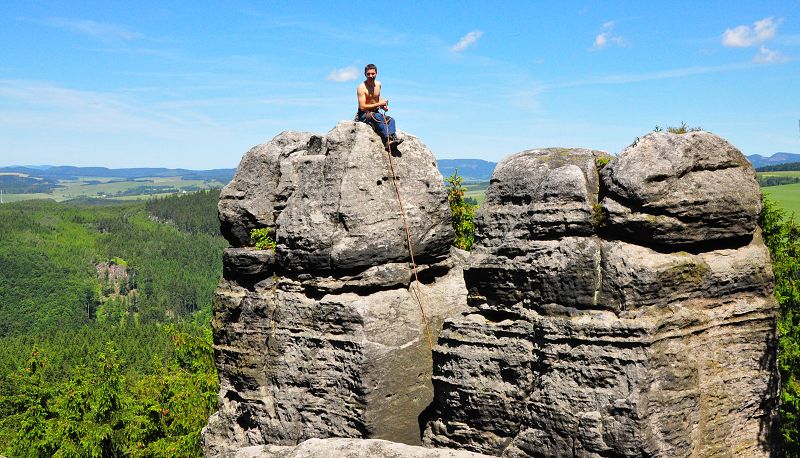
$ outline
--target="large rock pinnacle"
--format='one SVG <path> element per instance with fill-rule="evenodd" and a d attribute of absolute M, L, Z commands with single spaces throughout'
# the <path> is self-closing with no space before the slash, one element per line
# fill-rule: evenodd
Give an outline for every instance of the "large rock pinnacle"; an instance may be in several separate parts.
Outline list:
<path fill-rule="evenodd" d="M 526 151 L 507 158 L 496 169 L 476 223 L 476 245 L 464 273 L 470 311 L 446 322 L 434 353 L 434 402 L 426 412 L 425 445 L 437 447 L 458 447 L 491 455 L 560 457 L 643 456 L 769 456 L 775 441 L 777 387 L 774 282 L 767 250 L 756 227 L 761 195 L 752 170 L 740 152 L 720 138 L 703 131 L 684 135 L 662 133 L 645 136 L 604 167 L 601 152 L 556 149 Z"/>
<path fill-rule="evenodd" d="M 203 435 L 206 454 L 212 456 L 242 447 L 269 444 L 286 447 L 311 438 L 344 437 L 386 439 L 413 445 L 421 443 L 418 416 L 432 399 L 431 356 L 412 273 L 402 215 L 399 208 L 390 160 L 377 135 L 364 123 L 342 122 L 324 136 L 285 131 L 268 143 L 252 148 L 243 158 L 233 181 L 222 191 L 219 206 L 223 233 L 233 246 L 224 255 L 224 277 L 215 293 L 213 322 L 215 356 L 220 377 L 219 411 L 211 417 Z M 405 140 L 393 161 L 421 281 L 419 290 L 434 342 L 444 319 L 458 314 L 466 308 L 466 292 L 461 271 L 466 253 L 449 250 L 453 239 L 446 191 L 432 153 L 415 137 L 401 134 Z M 277 244 L 275 251 L 257 250 L 249 246 L 251 229 L 270 228 Z"/>
<path fill-rule="evenodd" d="M 324 136 L 298 132 L 283 132 L 270 142 L 254 147 L 243 157 L 233 181 L 221 192 L 219 208 L 223 234 L 234 247 L 250 245 L 250 229 L 264 227 L 272 229 L 278 244 L 276 258 L 283 269 L 294 271 L 323 271 L 357 269 L 408 259 L 403 222 L 399 211 L 389 158 L 369 126 L 362 123 L 342 122 Z M 443 180 L 435 165 L 435 157 L 416 137 L 406 136 L 399 156 L 394 159 L 399 190 L 406 210 L 415 255 L 423 262 L 446 257 L 453 238 Z"/>

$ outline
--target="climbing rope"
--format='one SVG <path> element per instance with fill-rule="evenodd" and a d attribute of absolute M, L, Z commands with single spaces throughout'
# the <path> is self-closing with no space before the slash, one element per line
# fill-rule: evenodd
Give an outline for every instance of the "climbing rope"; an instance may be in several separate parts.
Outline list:
<path fill-rule="evenodd" d="M 412 265 L 416 289 L 412 286 L 412 290 L 416 296 L 420 309 L 428 341 L 429 347 L 432 350 L 433 345 L 432 338 L 425 309 L 423 302 L 423 298 L 417 271 L 417 266 L 415 262 L 410 232 L 403 203 L 398 185 L 398 179 L 395 172 L 393 157 L 391 151 L 391 142 L 388 137 L 389 133 L 389 129 L 387 116 L 384 109 L 383 116 L 383 121 L 386 128 L 387 146 L 386 148 L 392 174 L 392 179 L 396 193 L 397 199 L 405 230 L 407 245 Z"/>

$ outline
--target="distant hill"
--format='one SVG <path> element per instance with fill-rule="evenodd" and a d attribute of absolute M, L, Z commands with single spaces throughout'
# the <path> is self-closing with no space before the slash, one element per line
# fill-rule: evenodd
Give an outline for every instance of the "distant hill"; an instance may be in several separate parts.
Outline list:
<path fill-rule="evenodd" d="M 440 172 L 445 178 L 451 176 L 457 169 L 460 176 L 466 180 L 481 181 L 489 181 L 497 163 L 478 159 L 440 159 L 438 162 L 438 168 Z"/>
<path fill-rule="evenodd" d="M 198 170 L 162 168 L 125 168 L 113 169 L 102 167 L 46 166 L 14 166 L 0 167 L 0 174 L 17 173 L 39 178 L 54 185 L 59 180 L 71 180 L 81 177 L 101 177 L 133 180 L 141 178 L 164 177 L 180 177 L 186 180 L 215 180 L 225 183 L 230 182 L 236 172 L 236 168 L 224 169 Z M 456 169 L 465 180 L 478 181 L 489 181 L 497 163 L 478 159 L 440 159 L 437 166 L 444 177 L 452 175 Z"/>
<path fill-rule="evenodd" d="M 59 180 L 74 179 L 78 177 L 104 177 L 130 179 L 149 177 L 180 177 L 184 179 L 205 180 L 217 180 L 224 183 L 228 182 L 234 177 L 235 169 L 192 170 L 184 169 L 152 168 L 128 168 L 112 169 L 99 167 L 52 166 L 48 167 L 18 166 L 0 167 L 0 173 L 20 173 L 49 180 Z"/>
<path fill-rule="evenodd" d="M 800 162 L 800 154 L 781 152 L 772 154 L 774 155 L 767 157 L 757 154 L 747 156 L 748 159 L 755 168 L 794 162 Z"/>

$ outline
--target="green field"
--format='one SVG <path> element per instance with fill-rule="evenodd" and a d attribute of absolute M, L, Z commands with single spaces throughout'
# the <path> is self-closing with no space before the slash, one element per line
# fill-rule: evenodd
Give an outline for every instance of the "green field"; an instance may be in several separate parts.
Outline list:
<path fill-rule="evenodd" d="M 761 176 L 766 177 L 770 176 L 791 177 L 800 177 L 800 171 L 772 171 L 770 172 L 757 172 L 757 176 Z"/>
<path fill-rule="evenodd" d="M 473 198 L 477 201 L 479 205 L 483 203 L 485 199 L 485 193 L 490 181 L 464 181 L 464 186 L 467 190 L 465 193 L 465 197 Z"/>
<path fill-rule="evenodd" d="M 114 200 L 135 200 L 171 194 L 182 191 L 193 191 L 204 189 L 221 188 L 226 184 L 215 180 L 189 180 L 177 177 L 148 177 L 132 179 L 125 179 L 105 177 L 82 177 L 72 180 L 59 180 L 59 186 L 51 193 L 19 194 L 4 194 L 3 202 L 12 202 L 37 199 L 51 199 L 58 202 L 81 198 L 104 198 Z"/>
<path fill-rule="evenodd" d="M 788 214 L 794 214 L 796 219 L 800 219 L 800 183 L 795 184 L 766 187 L 762 188 L 762 190 L 766 196 L 777 202 L 782 208 L 786 210 Z M 776 173 L 800 173 L 798 172 L 773 172 Z"/>

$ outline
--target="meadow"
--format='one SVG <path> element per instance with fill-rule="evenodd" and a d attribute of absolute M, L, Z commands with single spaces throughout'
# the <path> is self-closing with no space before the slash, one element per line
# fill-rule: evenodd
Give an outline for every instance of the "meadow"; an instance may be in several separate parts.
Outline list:
<path fill-rule="evenodd" d="M 226 183 L 216 180 L 185 179 L 179 176 L 171 177 L 146 177 L 131 179 L 125 179 L 114 177 L 92 177 L 59 180 L 56 188 L 50 193 L 11 194 L 7 193 L 3 195 L 3 202 L 13 202 L 38 199 L 49 199 L 59 202 L 84 198 L 100 198 L 112 200 L 136 200 L 158 196 L 164 196 L 177 193 L 209 189 L 222 188 Z"/>
<path fill-rule="evenodd" d="M 800 183 L 786 185 L 765 187 L 762 190 L 766 196 L 773 200 L 790 215 L 793 214 L 795 219 L 796 220 L 800 219 Z M 787 172 L 790 173 L 795 173 L 800 175 L 800 172 Z M 781 172 L 769 172 L 772 173 L 783 173 Z"/>
<path fill-rule="evenodd" d="M 757 172 L 757 176 L 762 177 L 800 177 L 800 171 L 772 171 L 768 172 Z"/>
<path fill-rule="evenodd" d="M 489 184 L 489 181 L 464 181 L 464 186 L 467 190 L 465 193 L 465 197 L 475 199 L 480 206 L 485 200 L 485 194 Z"/>

